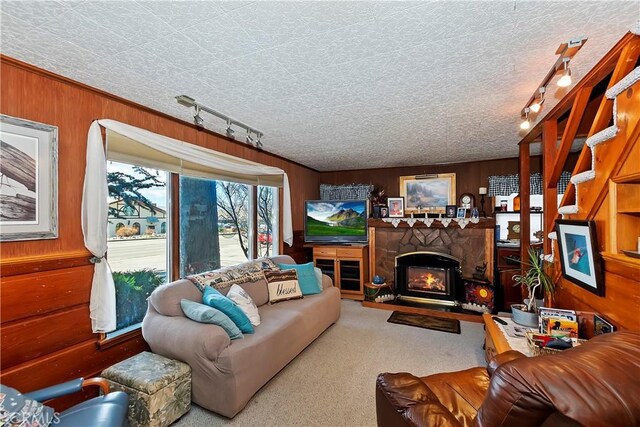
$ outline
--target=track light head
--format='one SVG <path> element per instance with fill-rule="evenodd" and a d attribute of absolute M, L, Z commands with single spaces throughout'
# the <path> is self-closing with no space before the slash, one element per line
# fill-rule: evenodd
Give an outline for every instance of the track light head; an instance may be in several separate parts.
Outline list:
<path fill-rule="evenodd" d="M 533 103 L 529 106 L 530 110 L 534 113 L 538 113 L 541 109 L 544 102 L 544 94 L 546 90 L 547 89 L 543 86 L 539 88 L 539 92 L 540 94 L 539 98 L 535 99 Z"/>
<path fill-rule="evenodd" d="M 246 142 L 249 144 L 252 144 L 254 140 L 251 135 L 250 131 L 248 131 L 247 134 L 246 138 Z"/>
<path fill-rule="evenodd" d="M 195 113 L 193 117 L 194 121 L 194 124 L 199 127 L 203 127 L 204 120 L 200 115 L 200 107 L 196 105 L 195 108 Z"/>
<path fill-rule="evenodd" d="M 563 64 L 564 70 L 563 74 L 558 81 L 557 84 L 560 87 L 566 87 L 570 86 L 572 82 L 571 75 L 571 71 L 568 67 L 568 64 L 571 58 L 565 57 L 563 59 Z"/>
<path fill-rule="evenodd" d="M 530 110 L 529 108 L 525 108 L 525 120 L 520 124 L 520 128 L 523 130 L 528 130 L 531 126 L 529 115 Z"/>
<path fill-rule="evenodd" d="M 229 121 L 227 121 L 227 125 L 226 132 L 227 137 L 231 138 L 235 138 L 234 137 L 233 135 L 235 131 L 233 130 L 231 126 L 231 122 Z"/>
<path fill-rule="evenodd" d="M 262 134 L 260 133 L 258 133 L 257 136 L 256 144 L 255 145 L 258 150 L 262 149 L 263 145 L 263 143 L 261 141 Z"/>

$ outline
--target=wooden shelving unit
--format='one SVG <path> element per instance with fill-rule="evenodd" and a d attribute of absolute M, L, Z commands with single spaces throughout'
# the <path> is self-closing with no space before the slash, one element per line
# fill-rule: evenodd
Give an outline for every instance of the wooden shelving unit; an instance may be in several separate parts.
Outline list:
<path fill-rule="evenodd" d="M 607 255 L 611 259 L 616 259 L 640 266 L 640 259 L 630 257 L 624 254 L 623 250 L 638 251 L 638 239 L 640 236 L 640 173 L 613 177 L 609 182 L 609 193 L 610 197 L 609 216 L 609 240 L 606 245 L 606 250 L 603 256 Z"/>
<path fill-rule="evenodd" d="M 340 289 L 342 297 L 362 301 L 364 298 L 364 284 L 368 277 L 368 246 L 364 245 L 350 246 L 332 246 L 318 245 L 313 247 L 313 261 L 315 266 L 321 269 L 323 273 L 331 277 L 334 283 Z"/>

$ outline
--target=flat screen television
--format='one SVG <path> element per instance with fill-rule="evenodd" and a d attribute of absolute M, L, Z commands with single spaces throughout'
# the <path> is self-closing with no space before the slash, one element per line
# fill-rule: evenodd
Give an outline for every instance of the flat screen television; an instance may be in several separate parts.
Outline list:
<path fill-rule="evenodd" d="M 368 238 L 367 233 L 367 200 L 331 201 L 316 200 L 305 202 L 305 242 L 318 243 L 366 243 Z"/>

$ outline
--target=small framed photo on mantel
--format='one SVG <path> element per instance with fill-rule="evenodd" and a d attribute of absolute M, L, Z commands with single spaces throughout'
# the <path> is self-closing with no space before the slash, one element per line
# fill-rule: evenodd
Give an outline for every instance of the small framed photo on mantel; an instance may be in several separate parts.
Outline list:
<path fill-rule="evenodd" d="M 404 217 L 404 197 L 399 197 L 395 198 L 389 197 L 387 200 L 389 211 L 389 217 L 394 218 L 400 218 Z"/>

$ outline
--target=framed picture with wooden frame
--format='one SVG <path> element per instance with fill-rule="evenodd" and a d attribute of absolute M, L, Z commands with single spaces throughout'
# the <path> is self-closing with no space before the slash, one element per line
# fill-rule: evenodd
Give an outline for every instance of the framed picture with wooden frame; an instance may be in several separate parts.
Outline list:
<path fill-rule="evenodd" d="M 400 194 L 405 200 L 405 213 L 416 213 L 420 212 L 439 213 L 446 213 L 446 205 L 456 205 L 456 173 L 446 173 L 444 174 L 416 175 L 410 176 L 401 176 L 399 180 L 400 186 Z"/>
<path fill-rule="evenodd" d="M 58 127 L 4 115 L 0 115 L 0 241 L 15 241 L 45 239 L 54 239 L 58 237 L 58 204 L 57 193 L 58 185 L 57 162 Z"/>
<path fill-rule="evenodd" d="M 594 221 L 578 220 L 556 220 L 556 227 L 562 272 L 564 278 L 597 295 L 604 296 L 604 283 L 601 264 L 601 260 L 597 243 L 595 225 Z"/>

